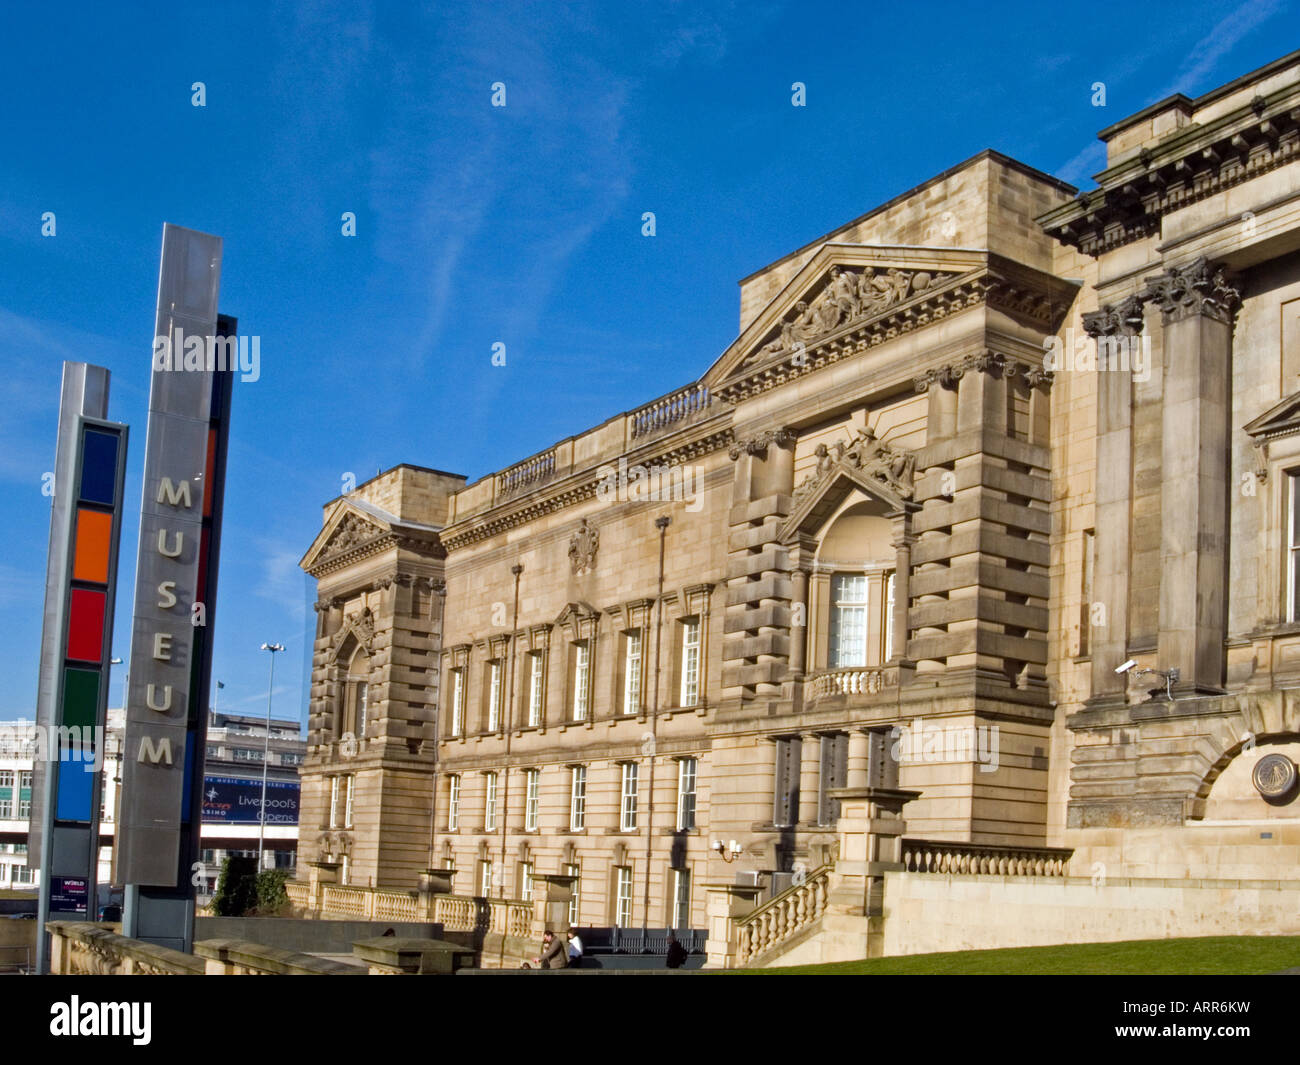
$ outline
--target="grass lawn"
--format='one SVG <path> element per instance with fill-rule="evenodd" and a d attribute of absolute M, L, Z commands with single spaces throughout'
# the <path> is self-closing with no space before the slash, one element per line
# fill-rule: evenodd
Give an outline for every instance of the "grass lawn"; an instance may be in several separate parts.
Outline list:
<path fill-rule="evenodd" d="M 825 964 L 735 971 L 742 974 L 879 975 L 1186 975 L 1194 974 L 1237 975 L 1266 974 L 1300 965 L 1300 936 L 1228 936 L 1199 938 L 1155 940 L 938 953 Z"/>

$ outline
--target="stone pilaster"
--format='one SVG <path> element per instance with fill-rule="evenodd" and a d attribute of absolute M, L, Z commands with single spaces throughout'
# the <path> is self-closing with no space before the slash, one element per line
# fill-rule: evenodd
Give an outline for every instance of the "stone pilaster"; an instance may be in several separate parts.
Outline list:
<path fill-rule="evenodd" d="M 1123 698 L 1126 679 L 1113 671 L 1127 658 L 1129 579 L 1131 566 L 1130 527 L 1132 500 L 1132 374 L 1129 369 L 1111 368 L 1097 373 L 1097 469 L 1108 472 L 1097 476 L 1095 492 L 1095 555 L 1092 599 L 1104 606 L 1104 623 L 1093 626 L 1088 637 L 1091 656 L 1091 691 L 1093 699 Z M 1120 302 L 1083 315 L 1083 326 L 1088 335 L 1098 341 L 1130 340 L 1142 332 L 1143 323 L 1142 301 L 1134 296 Z M 1092 618 L 1092 603 L 1085 604 L 1085 617 Z"/>
<path fill-rule="evenodd" d="M 1228 509 L 1230 386 L 1233 322 L 1239 295 L 1222 269 L 1201 258 L 1186 266 L 1173 268 L 1147 279 L 1144 295 L 1160 307 L 1164 325 L 1164 363 L 1166 370 L 1162 417 L 1161 586 L 1157 668 L 1181 670 L 1176 690 L 1212 693 L 1223 691 L 1225 660 Z"/>

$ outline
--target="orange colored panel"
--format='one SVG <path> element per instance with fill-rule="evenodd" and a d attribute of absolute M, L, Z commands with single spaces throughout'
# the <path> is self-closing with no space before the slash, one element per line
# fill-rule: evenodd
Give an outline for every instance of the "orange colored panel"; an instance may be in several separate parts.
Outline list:
<path fill-rule="evenodd" d="M 78 512 L 73 574 L 75 580 L 107 584 L 112 526 L 112 514 L 78 507 Z"/>

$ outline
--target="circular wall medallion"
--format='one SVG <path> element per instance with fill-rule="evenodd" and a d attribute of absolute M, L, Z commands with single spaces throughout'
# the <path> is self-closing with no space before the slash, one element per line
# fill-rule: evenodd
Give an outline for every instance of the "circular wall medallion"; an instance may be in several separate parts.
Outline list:
<path fill-rule="evenodd" d="M 1290 792 L 1297 782 L 1297 766 L 1287 756 L 1275 753 L 1263 756 L 1255 765 L 1252 775 L 1253 783 L 1260 794 L 1266 798 L 1279 798 Z"/>

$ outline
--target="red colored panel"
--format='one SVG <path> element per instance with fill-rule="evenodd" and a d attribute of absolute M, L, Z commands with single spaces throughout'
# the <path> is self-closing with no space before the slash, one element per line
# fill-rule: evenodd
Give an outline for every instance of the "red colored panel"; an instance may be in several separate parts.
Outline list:
<path fill-rule="evenodd" d="M 71 595 L 67 647 L 67 658 L 89 662 L 101 662 L 102 656 L 104 616 L 106 603 L 106 593 L 82 589 L 73 589 Z"/>
<path fill-rule="evenodd" d="M 211 511 L 214 487 L 216 451 L 218 429 L 210 428 L 208 434 L 206 464 L 203 485 L 203 506 L 202 513 L 205 518 L 211 517 Z"/>

